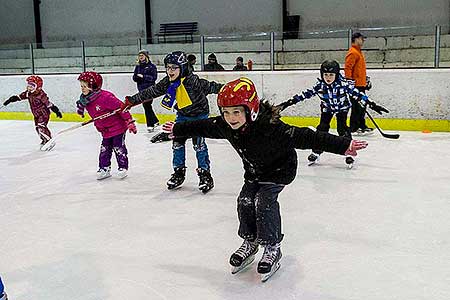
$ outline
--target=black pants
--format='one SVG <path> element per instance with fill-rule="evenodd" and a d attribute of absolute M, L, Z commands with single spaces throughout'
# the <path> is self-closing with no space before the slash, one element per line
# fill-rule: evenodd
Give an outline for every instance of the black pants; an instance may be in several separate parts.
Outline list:
<path fill-rule="evenodd" d="M 352 107 L 350 119 L 350 128 L 351 132 L 356 132 L 358 128 L 363 129 L 367 128 L 367 126 L 365 120 L 365 108 L 361 107 L 361 106 L 356 99 L 351 98 Z M 365 93 L 365 87 L 356 87 L 360 92 Z"/>
<path fill-rule="evenodd" d="M 238 234 L 242 239 L 256 240 L 263 245 L 279 243 L 283 238 L 281 231 L 281 220 L 280 209 L 278 201 L 278 195 L 283 189 L 285 185 L 270 183 L 255 183 L 245 182 L 242 188 L 239 196 L 237 200 L 237 209 L 239 221 L 239 227 Z"/>
<path fill-rule="evenodd" d="M 143 104 L 144 110 L 145 112 L 147 127 L 154 127 L 155 125 L 155 124 L 159 123 L 159 121 L 153 110 L 152 105 L 153 101 L 149 101 L 144 103 Z"/>
<path fill-rule="evenodd" d="M 346 123 L 347 121 L 347 116 L 348 112 L 347 111 L 343 111 L 336 114 L 337 128 L 338 135 L 341 136 L 352 138 L 350 130 Z M 330 124 L 333 117 L 333 113 L 327 112 L 322 112 L 320 120 L 320 124 L 317 126 L 317 130 L 320 131 L 324 132 L 328 132 L 330 128 Z M 320 154 L 324 151 L 321 150 L 313 149 L 313 153 Z"/>

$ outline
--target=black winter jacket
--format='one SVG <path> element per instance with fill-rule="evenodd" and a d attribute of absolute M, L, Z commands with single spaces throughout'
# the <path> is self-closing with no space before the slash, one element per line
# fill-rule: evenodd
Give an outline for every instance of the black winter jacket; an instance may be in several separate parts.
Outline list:
<path fill-rule="evenodd" d="M 175 109 L 184 116 L 193 117 L 200 115 L 209 113 L 209 107 L 208 100 L 206 96 L 213 93 L 217 94 L 223 85 L 212 81 L 211 82 L 200 78 L 195 74 L 190 73 L 190 74 L 186 76 L 182 84 L 183 84 L 193 104 L 181 109 L 180 110 L 176 104 Z M 141 92 L 134 95 L 128 99 L 133 103 L 140 103 L 147 99 L 150 99 L 165 95 L 170 84 L 168 75 L 161 79 L 157 84 L 146 89 Z"/>
<path fill-rule="evenodd" d="M 281 184 L 289 184 L 295 179 L 297 167 L 297 155 L 295 149 L 319 149 L 324 151 L 343 155 L 351 143 L 351 139 L 313 130 L 303 127 L 290 126 L 279 120 L 273 121 L 271 105 L 265 103 L 260 105 L 260 112 L 255 122 L 247 123 L 246 127 L 234 130 L 227 124 L 221 116 L 197 121 L 176 123 L 173 129 L 174 136 L 181 137 L 201 136 L 206 138 L 227 139 L 238 153 L 242 159 L 245 172 L 244 179 L 251 182 L 269 182 Z"/>

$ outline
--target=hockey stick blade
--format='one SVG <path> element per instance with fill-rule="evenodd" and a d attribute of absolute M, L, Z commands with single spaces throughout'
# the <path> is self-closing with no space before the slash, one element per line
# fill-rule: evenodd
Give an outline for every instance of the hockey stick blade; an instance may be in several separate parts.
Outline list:
<path fill-rule="evenodd" d="M 391 139 L 399 139 L 400 135 L 398 134 L 388 134 L 383 132 L 373 118 L 369 113 L 369 112 L 366 111 L 366 113 L 369 118 L 372 122 L 383 137 Z"/>
<path fill-rule="evenodd" d="M 94 122 L 97 120 L 104 119 L 113 115 L 114 115 L 122 110 L 120 109 L 116 109 L 116 110 L 106 113 L 86 121 L 82 123 L 77 124 L 68 128 L 66 128 L 58 132 L 48 141 L 41 148 L 42 151 L 47 151 L 51 150 L 54 146 L 55 141 L 57 137 L 64 133 L 69 132 Z"/>

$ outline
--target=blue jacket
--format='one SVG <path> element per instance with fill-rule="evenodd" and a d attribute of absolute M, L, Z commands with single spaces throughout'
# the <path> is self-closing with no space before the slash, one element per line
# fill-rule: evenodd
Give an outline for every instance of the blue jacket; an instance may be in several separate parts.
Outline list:
<path fill-rule="evenodd" d="M 153 63 L 149 62 L 147 63 L 139 63 L 135 68 L 133 77 L 133 81 L 137 82 L 137 87 L 139 92 L 149 87 L 154 85 L 158 75 L 156 66 Z M 137 76 L 137 74 L 141 74 L 145 77 L 142 78 Z"/>
<path fill-rule="evenodd" d="M 340 75 L 339 75 L 337 80 L 330 85 L 327 85 L 322 79 L 318 79 L 315 85 L 311 89 L 307 89 L 301 92 L 300 95 L 296 95 L 292 98 L 298 102 L 317 96 L 321 99 L 321 107 L 323 112 L 335 113 L 349 110 L 351 106 L 350 97 L 363 102 L 368 101 L 368 97 L 353 86 L 353 84 L 345 79 Z"/>

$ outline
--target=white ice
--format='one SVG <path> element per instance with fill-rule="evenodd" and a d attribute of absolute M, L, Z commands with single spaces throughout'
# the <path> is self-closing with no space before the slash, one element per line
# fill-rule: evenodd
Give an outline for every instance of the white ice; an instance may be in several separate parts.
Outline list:
<path fill-rule="evenodd" d="M 61 136 L 53 150 L 45 153 L 38 150 L 39 141 L 31 121 L 0 121 L 1 140 L 0 149 L 0 223 L 2 237 L 0 241 L 0 273 L 12 300 L 203 299 L 224 299 L 397 300 L 450 300 L 450 133 L 401 132 L 400 140 L 388 140 L 376 134 L 367 138 L 370 147 L 361 152 L 353 169 L 347 171 L 343 157 L 324 153 L 318 166 L 306 167 L 307 151 L 299 151 L 298 178 L 279 195 L 284 231 L 282 268 L 267 282 L 262 284 L 256 272 L 256 262 L 243 273 L 230 275 L 229 256 L 242 243 L 237 234 L 236 199 L 243 181 L 241 161 L 226 141 L 208 140 L 216 187 L 205 196 L 197 189 L 198 179 L 195 173 L 195 158 L 190 142 L 187 149 L 188 159 L 187 180 L 181 189 L 169 192 L 164 184 L 171 172 L 171 144 L 151 144 L 142 124 L 138 135 L 127 134 L 130 163 L 129 176 L 122 181 L 114 177 L 99 182 L 95 179 L 100 137 L 91 125 Z M 73 124 L 50 122 L 51 131 L 56 132 Z M 113 159 L 113 171 L 117 169 Z"/>

